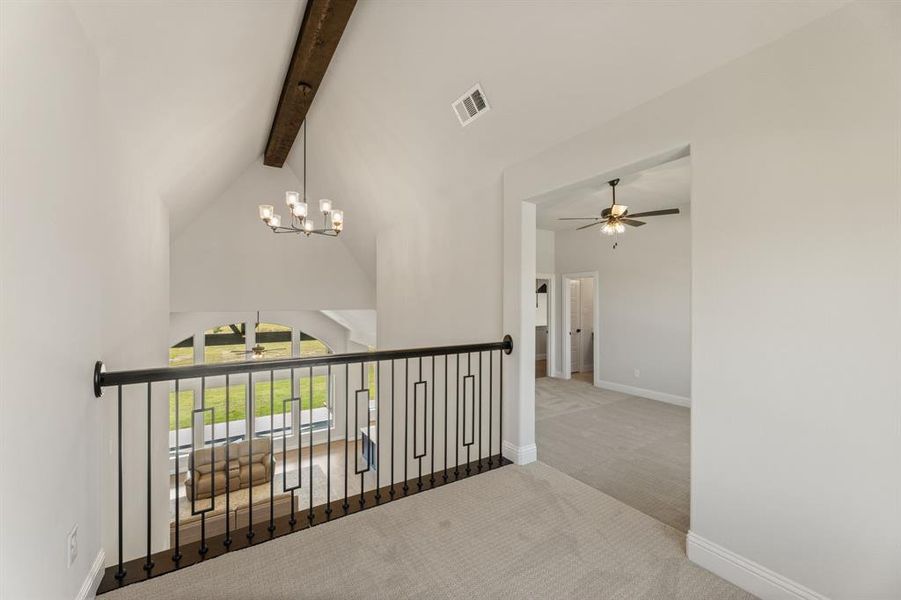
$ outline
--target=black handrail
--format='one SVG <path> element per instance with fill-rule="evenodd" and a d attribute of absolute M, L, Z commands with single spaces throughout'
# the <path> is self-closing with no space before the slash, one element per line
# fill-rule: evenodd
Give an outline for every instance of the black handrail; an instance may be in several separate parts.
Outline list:
<path fill-rule="evenodd" d="M 103 388 L 123 385 L 219 376 L 230 374 L 343 364 L 393 360 L 429 356 L 461 354 L 473 352 L 501 350 L 508 354 L 512 353 L 513 345 L 511 336 L 506 335 L 502 341 L 485 343 L 350 353 L 334 354 L 312 357 L 254 360 L 228 363 L 156 368 L 106 372 L 103 361 L 96 361 L 94 373 L 94 391 L 96 397 L 101 397 Z"/>

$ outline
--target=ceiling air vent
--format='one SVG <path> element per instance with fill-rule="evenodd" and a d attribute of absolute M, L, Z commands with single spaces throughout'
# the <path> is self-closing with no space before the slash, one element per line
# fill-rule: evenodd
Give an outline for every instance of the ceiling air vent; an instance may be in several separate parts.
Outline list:
<path fill-rule="evenodd" d="M 469 91 L 452 103 L 454 111 L 461 125 L 465 127 L 490 109 L 483 91 L 480 84 L 476 84 Z"/>

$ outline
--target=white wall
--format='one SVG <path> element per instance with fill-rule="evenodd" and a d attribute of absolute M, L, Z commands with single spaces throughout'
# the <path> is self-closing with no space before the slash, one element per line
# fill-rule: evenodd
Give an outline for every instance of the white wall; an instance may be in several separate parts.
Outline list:
<path fill-rule="evenodd" d="M 374 273 L 364 272 L 341 240 L 319 236 L 275 235 L 258 219 L 258 204 L 272 204 L 284 220 L 288 217 L 284 197 L 286 190 L 300 191 L 302 185 L 289 166 L 279 169 L 264 166 L 258 160 L 236 179 L 223 194 L 212 202 L 171 241 L 171 308 L 177 312 L 210 311 L 358 309 L 375 307 Z M 355 221 L 353 214 L 346 214 L 347 227 L 365 227 L 365 222 Z M 310 202 L 312 210 L 318 210 L 318 196 Z M 317 224 L 322 225 L 321 215 L 317 213 Z"/>
<path fill-rule="evenodd" d="M 536 232 L 536 269 L 538 273 L 551 274 L 555 272 L 555 231 L 538 229 Z"/>
<path fill-rule="evenodd" d="M 415 226 L 396 226 L 379 234 L 377 247 L 378 338 L 380 349 L 498 341 L 504 337 L 500 327 L 501 297 L 500 283 L 501 261 L 501 235 L 500 208 L 494 201 L 501 191 L 498 185 L 474 191 L 447 190 L 442 200 L 433 203 L 416 215 Z"/>
<path fill-rule="evenodd" d="M 901 4 L 856 2 L 776 42 L 508 170 L 505 175 L 505 232 L 528 222 L 535 207 L 519 201 L 604 172 L 607 176 L 652 156 L 690 144 L 692 159 L 692 538 L 708 540 L 787 579 L 832 599 L 899 598 L 901 458 L 899 379 L 901 232 L 899 225 L 901 106 L 899 43 Z M 729 565 L 728 558 L 699 551 L 693 543 L 690 556 L 766 598 L 789 597 L 780 587 Z M 533 254 L 528 242 L 514 235 L 505 242 L 505 266 L 514 270 L 504 288 L 522 303 L 518 282 Z M 867 218 L 848 223 L 848 207 Z M 795 219 L 772 219 L 774 207 Z M 526 380 L 528 364 L 510 377 Z M 515 316 L 517 299 L 504 302 Z"/>
<path fill-rule="evenodd" d="M 2 500 L 0 507 L 0 595 L 4 598 L 73 598 L 78 595 L 106 539 L 116 514 L 106 503 L 113 449 L 106 441 L 113 394 L 94 399 L 91 382 L 94 360 L 106 359 L 112 369 L 164 365 L 168 314 L 168 214 L 144 185 L 138 168 L 123 163 L 109 141 L 111 133 L 104 122 L 97 59 L 68 3 L 1 3 L 2 88 L 2 217 L 0 221 L 0 261 L 2 277 L 0 376 L 0 449 Z M 77 523 L 79 555 L 70 569 L 66 563 L 66 536 Z M 126 412 L 144 414 L 144 406 L 127 397 Z M 133 506 L 143 515 L 143 485 Z M 166 411 L 156 410 L 153 423 L 166 423 Z M 164 438 L 154 441 L 154 452 L 165 451 Z M 165 498 L 165 489 L 154 489 L 154 499 Z M 111 560 L 114 547 L 107 546 L 107 560 Z M 165 513 L 164 501 L 155 505 Z"/>
<path fill-rule="evenodd" d="M 690 295 L 691 285 L 690 218 L 686 208 L 681 215 L 649 219 L 649 224 L 639 229 L 631 229 L 616 239 L 598 234 L 597 230 L 561 231 L 556 234 L 556 273 L 597 272 L 599 276 L 599 330 L 595 332 L 600 346 L 598 379 L 604 384 L 611 383 L 690 398 Z M 635 369 L 639 369 L 640 377 L 635 376 Z M 617 249 L 611 248 L 616 240 Z"/>

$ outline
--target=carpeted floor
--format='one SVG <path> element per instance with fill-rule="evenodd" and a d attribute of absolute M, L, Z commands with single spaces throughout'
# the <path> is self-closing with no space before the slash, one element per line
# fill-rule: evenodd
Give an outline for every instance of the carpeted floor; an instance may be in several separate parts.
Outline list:
<path fill-rule="evenodd" d="M 523 467 L 509 466 L 228 555 L 104 595 L 107 600 L 178 598 L 255 599 L 343 598 L 548 598 L 729 600 L 753 597 L 686 560 L 683 534 L 546 465 L 537 462 Z"/>
<path fill-rule="evenodd" d="M 536 381 L 536 435 L 539 460 L 683 532 L 689 529 L 690 468 L 690 412 L 687 408 L 601 389 L 580 381 L 543 378 Z"/>

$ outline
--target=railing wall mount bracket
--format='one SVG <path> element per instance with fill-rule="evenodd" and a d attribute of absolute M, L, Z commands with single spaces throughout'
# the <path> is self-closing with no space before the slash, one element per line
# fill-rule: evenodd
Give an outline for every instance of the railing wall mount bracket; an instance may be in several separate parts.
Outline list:
<path fill-rule="evenodd" d="M 513 350 L 513 341 L 511 336 L 508 334 L 503 337 L 504 350 L 503 348 L 504 354 L 510 355 Z"/>
<path fill-rule="evenodd" d="M 102 397 L 103 393 L 101 382 L 102 375 L 105 371 L 105 366 L 103 361 L 96 361 L 94 369 L 93 380 L 93 388 L 95 397 L 98 398 Z"/>

